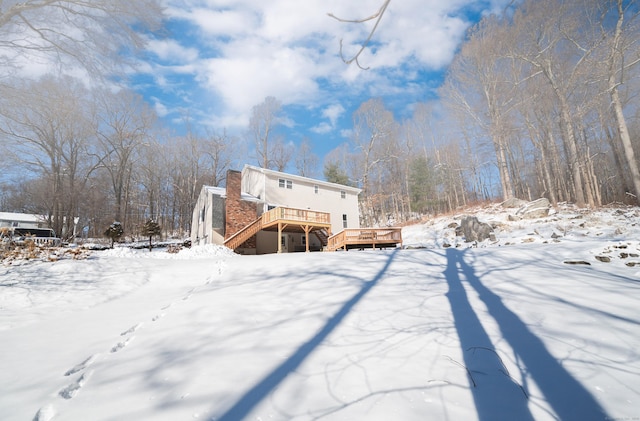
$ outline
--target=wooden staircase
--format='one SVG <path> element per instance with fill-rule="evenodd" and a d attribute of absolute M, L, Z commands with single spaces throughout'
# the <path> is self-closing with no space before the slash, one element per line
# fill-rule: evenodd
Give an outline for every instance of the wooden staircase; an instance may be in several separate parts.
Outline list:
<path fill-rule="evenodd" d="M 329 233 L 324 229 L 319 229 L 321 230 L 314 230 L 313 232 L 320 241 L 323 247 L 326 247 L 328 244 Z"/>
<path fill-rule="evenodd" d="M 261 230 L 262 226 L 262 216 L 253 222 L 242 229 L 224 241 L 224 245 L 229 248 L 233 250 L 237 249 L 237 248 L 254 235 Z"/>
<path fill-rule="evenodd" d="M 280 207 L 276 207 L 264 213 L 257 219 L 228 238 L 222 243 L 228 248 L 235 250 L 252 237 L 262 230 L 269 231 L 278 231 L 278 236 L 283 232 L 291 232 L 304 233 L 308 235 L 312 232 L 316 234 L 325 247 L 327 244 L 331 227 L 330 222 L 330 214 L 326 212 L 315 211 L 307 209 L 299 209 Z"/>

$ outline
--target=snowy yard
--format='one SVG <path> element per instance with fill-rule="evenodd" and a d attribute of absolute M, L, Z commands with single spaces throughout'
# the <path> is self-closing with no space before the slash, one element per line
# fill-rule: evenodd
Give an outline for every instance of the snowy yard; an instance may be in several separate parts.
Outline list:
<path fill-rule="evenodd" d="M 404 420 L 640 420 L 640 209 L 585 214 L 567 213 L 534 222 L 506 222 L 501 214 L 483 213 L 479 218 L 497 223 L 497 243 L 472 246 L 456 242 L 446 218 L 403 230 L 406 249 L 253 256 L 237 256 L 217 247 L 194 248 L 177 254 L 119 249 L 92 253 L 87 260 L 62 259 L 56 262 L 17 262 L 0 266 L 0 414 L 1 420 Z"/>

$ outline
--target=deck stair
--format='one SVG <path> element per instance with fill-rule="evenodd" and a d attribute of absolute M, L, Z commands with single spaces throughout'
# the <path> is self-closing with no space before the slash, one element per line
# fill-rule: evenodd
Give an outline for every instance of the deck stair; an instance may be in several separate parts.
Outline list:
<path fill-rule="evenodd" d="M 318 230 L 314 230 L 313 233 L 314 233 L 321 243 L 323 247 L 326 247 L 328 244 L 329 233 L 325 229 L 322 229 Z"/>
<path fill-rule="evenodd" d="M 254 235 L 261 230 L 263 218 L 261 217 L 253 222 L 242 229 L 224 241 L 224 245 L 229 248 L 233 250 L 237 249 L 237 248 Z"/>
<path fill-rule="evenodd" d="M 307 235 L 314 231 L 320 240 L 323 235 L 325 239 L 322 245 L 326 245 L 331 227 L 329 213 L 304 209 L 299 209 L 283 207 L 276 207 L 264 213 L 257 219 L 225 240 L 223 244 L 229 248 L 235 250 L 257 233 L 262 230 L 269 231 L 277 231 L 279 236 L 283 232 L 292 232 L 303 233 Z M 280 245 L 278 249 L 280 253 Z"/>

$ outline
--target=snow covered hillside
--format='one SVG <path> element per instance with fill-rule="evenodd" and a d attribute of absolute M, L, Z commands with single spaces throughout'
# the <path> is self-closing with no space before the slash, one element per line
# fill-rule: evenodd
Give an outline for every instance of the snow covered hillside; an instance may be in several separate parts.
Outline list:
<path fill-rule="evenodd" d="M 439 218 L 402 229 L 405 249 L 252 256 L 238 256 L 220 247 L 193 248 L 176 254 L 122 248 L 93 252 L 83 261 L 64 255 L 54 261 L 24 260 L 4 261 L 0 269 L 0 420 L 407 420 L 640 420 L 640 208 L 627 208 L 586 211 L 566 207 L 541 220 L 509 221 L 509 212 L 495 206 L 468 211 L 494 226 L 497 240 L 473 244 L 456 237 L 452 224 L 463 214 Z"/>

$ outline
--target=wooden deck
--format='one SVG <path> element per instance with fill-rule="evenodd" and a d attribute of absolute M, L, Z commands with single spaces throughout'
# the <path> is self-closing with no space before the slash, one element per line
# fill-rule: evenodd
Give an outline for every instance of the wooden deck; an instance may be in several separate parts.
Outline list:
<path fill-rule="evenodd" d="M 343 250 L 373 248 L 373 249 L 395 247 L 399 244 L 401 247 L 402 241 L 401 228 L 362 228 L 358 229 L 346 229 L 328 238 L 327 250 L 332 251 L 343 249 Z"/>
<path fill-rule="evenodd" d="M 280 238 L 283 232 L 291 232 L 304 233 L 308 236 L 311 233 L 315 233 L 320 238 L 327 238 L 323 232 L 331 233 L 330 213 L 309 210 L 281 207 L 277 207 L 262 214 L 259 218 L 237 233 L 225 240 L 224 245 L 234 250 L 238 248 L 246 241 L 261 230 L 278 232 L 278 252 L 282 252 Z M 309 252 L 309 243 L 307 240 L 306 245 L 306 251 Z"/>
<path fill-rule="evenodd" d="M 398 244 L 402 245 L 401 228 L 371 228 L 345 229 L 335 235 L 331 235 L 330 213 L 309 210 L 281 207 L 277 207 L 266 212 L 253 222 L 224 241 L 224 245 L 234 250 L 238 248 L 259 231 L 278 231 L 278 253 L 282 252 L 281 245 L 281 236 L 283 232 L 294 232 L 308 235 L 312 233 L 318 237 L 327 251 L 373 248 L 373 249 L 397 247 Z M 305 251 L 309 251 L 309 241 L 307 241 Z"/>

